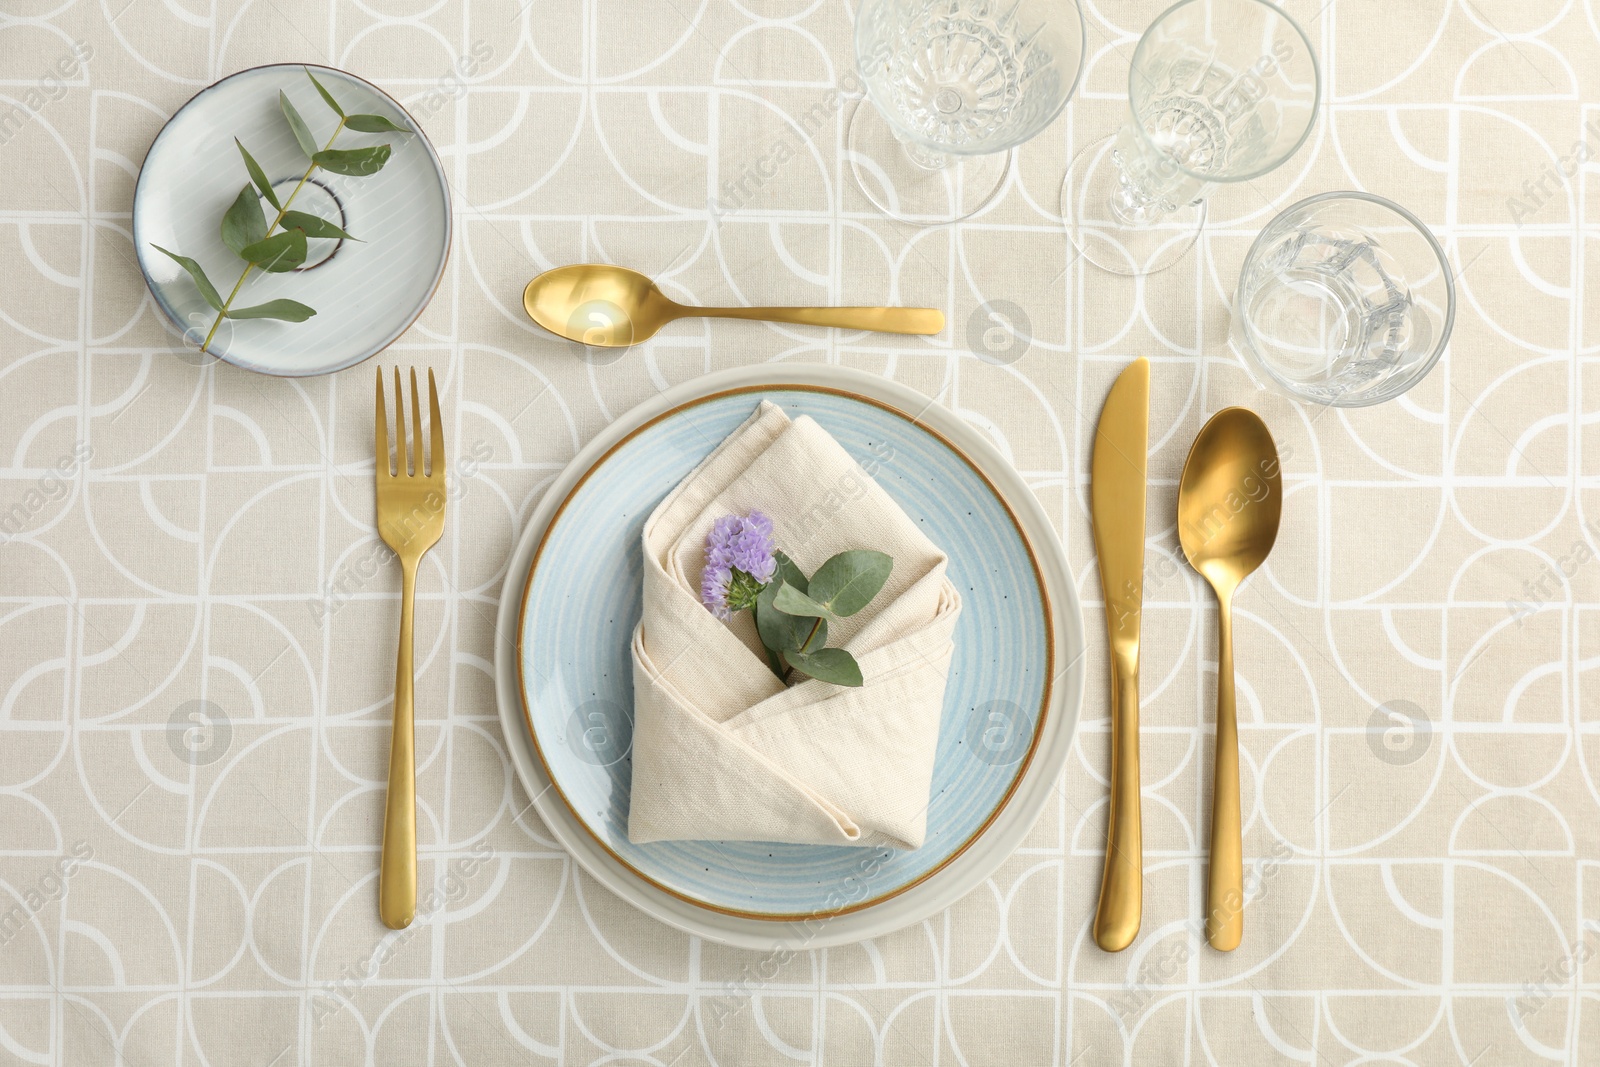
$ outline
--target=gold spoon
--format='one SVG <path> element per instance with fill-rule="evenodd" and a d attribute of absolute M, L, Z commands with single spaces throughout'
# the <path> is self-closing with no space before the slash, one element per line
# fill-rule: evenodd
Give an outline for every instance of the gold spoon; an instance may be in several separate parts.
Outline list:
<path fill-rule="evenodd" d="M 1213 803 L 1205 928 L 1208 941 L 1216 950 L 1231 951 L 1240 944 L 1244 909 L 1239 768 L 1232 643 L 1231 601 L 1238 584 L 1263 563 L 1273 546 L 1280 523 L 1282 496 L 1278 453 L 1268 429 L 1259 417 L 1245 408 L 1230 407 L 1216 413 L 1201 430 L 1191 448 L 1182 473 L 1177 504 L 1180 542 L 1189 563 L 1211 583 L 1219 603 L 1219 639 Z"/>
<path fill-rule="evenodd" d="M 683 317 L 708 317 L 768 321 L 891 333 L 929 335 L 944 329 L 944 316 L 939 310 L 924 308 L 873 307 L 740 307 L 718 308 L 680 305 L 666 297 L 649 277 L 630 269 L 606 264 L 583 264 L 557 268 L 538 275 L 526 286 L 523 297 L 524 308 L 535 323 L 556 335 L 594 347 L 626 347 L 649 339 L 668 323 Z"/>

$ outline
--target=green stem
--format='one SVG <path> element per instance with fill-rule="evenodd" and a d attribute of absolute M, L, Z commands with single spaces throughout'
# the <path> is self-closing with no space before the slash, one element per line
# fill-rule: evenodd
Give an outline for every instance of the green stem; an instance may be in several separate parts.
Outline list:
<path fill-rule="evenodd" d="M 822 617 L 816 617 L 811 630 L 798 653 L 803 654 L 809 652 L 811 644 L 818 632 L 823 621 Z M 779 675 L 781 679 L 787 683 L 789 677 L 793 672 L 794 668 L 790 666 Z"/>
<path fill-rule="evenodd" d="M 218 314 L 201 346 L 202 352 L 206 351 L 248 276 L 256 265 L 248 262 Z M 295 198 L 318 166 L 314 161 L 301 178 L 288 198 L 284 200 L 277 215 L 267 228 L 265 236 L 269 238 L 281 222 Z M 336 129 L 323 149 L 325 151 L 331 148 L 347 121 L 345 117 L 341 117 Z"/>
<path fill-rule="evenodd" d="M 823 621 L 822 617 L 817 617 L 814 622 L 813 626 L 806 639 L 803 643 L 800 652 L 804 654 L 809 652 L 811 643 L 815 638 Z"/>

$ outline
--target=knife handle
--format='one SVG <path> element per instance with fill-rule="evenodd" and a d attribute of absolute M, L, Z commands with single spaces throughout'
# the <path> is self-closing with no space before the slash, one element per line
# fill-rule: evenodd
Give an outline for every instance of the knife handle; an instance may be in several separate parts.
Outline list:
<path fill-rule="evenodd" d="M 1135 657 L 1112 653 L 1112 694 L 1111 782 L 1106 853 L 1099 901 L 1094 924 L 1095 942 L 1107 952 L 1118 952 L 1132 943 L 1140 928 L 1142 904 L 1142 834 L 1140 798 L 1138 665 Z"/>

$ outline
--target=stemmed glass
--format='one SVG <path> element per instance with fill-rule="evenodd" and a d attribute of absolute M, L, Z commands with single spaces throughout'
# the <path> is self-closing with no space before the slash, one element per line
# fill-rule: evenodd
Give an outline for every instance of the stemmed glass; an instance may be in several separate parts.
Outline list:
<path fill-rule="evenodd" d="M 1004 185 L 1011 166 L 1011 149 L 1035 136 L 1060 114 L 1077 85 L 1085 53 L 1085 25 L 1077 0 L 863 0 L 854 30 L 857 61 L 871 107 L 858 105 L 848 130 L 851 169 L 864 194 L 887 216 L 922 225 L 937 225 L 968 217 L 989 202 Z"/>
<path fill-rule="evenodd" d="M 1181 0 L 1157 18 L 1136 45 L 1129 76 L 1129 119 L 1118 132 L 1091 143 L 1074 158 L 1064 182 L 1061 207 L 1073 245 L 1087 260 L 1114 274 L 1141 275 L 1166 269 L 1186 253 L 1204 224 L 1205 198 L 1217 184 L 1244 182 L 1267 173 L 1287 160 L 1309 136 L 1319 104 L 1321 83 L 1314 53 L 1305 33 L 1288 15 L 1265 0 Z"/>

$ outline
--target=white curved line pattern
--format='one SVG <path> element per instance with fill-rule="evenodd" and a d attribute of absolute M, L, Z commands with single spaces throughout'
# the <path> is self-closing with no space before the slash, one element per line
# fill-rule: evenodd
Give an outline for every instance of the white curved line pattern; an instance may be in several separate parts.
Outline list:
<path fill-rule="evenodd" d="M 673 0 L 255 0 L 219 7 L 182 0 L 29 0 L 0 14 L 0 994 L 0 1060 L 32 1064 L 796 1064 L 1585 1064 L 1600 1062 L 1600 284 L 1600 0 L 1281 1 L 1317 47 L 1326 84 L 1317 129 L 1279 171 L 1213 197 L 1207 231 L 1174 269 L 1129 283 L 1077 261 L 1056 217 L 1065 162 L 1123 117 L 1129 55 L 1156 6 L 1084 1 L 1090 66 L 1059 123 L 1022 149 L 997 201 L 955 228 L 904 228 L 871 211 L 846 159 L 858 0 L 702 3 Z M 857 945 L 819 950 L 736 951 L 656 923 L 596 886 L 534 815 L 496 715 L 495 622 L 509 555 L 557 472 L 619 414 L 694 376 L 752 362 L 838 364 L 894 378 L 954 410 L 1023 472 L 1064 542 L 1091 639 L 1078 749 L 1031 836 L 985 885 L 933 920 Z M 183 348 L 138 273 L 133 182 L 161 125 L 204 85 L 256 64 L 336 61 L 406 103 L 437 150 L 452 194 L 454 247 L 431 305 L 376 362 L 295 382 L 255 376 Z M 1228 313 L 1242 256 L 1265 222 L 1296 199 L 1340 187 L 1378 192 L 1415 210 L 1446 247 L 1459 301 L 1449 349 L 1432 374 L 1398 402 L 1329 414 L 1259 390 L 1228 345 Z M 1182 461 L 1207 416 L 1234 403 L 1257 409 L 1284 450 L 1284 526 L 1269 563 L 1238 592 L 1236 639 L 1247 888 L 1244 944 L 1230 957 L 1204 945 L 1217 661 L 1215 599 L 1183 559 L 1173 512 Z M 1088 510 L 1089 459 L 1106 390 L 1134 356 L 1153 363 L 1142 646 L 1144 930 L 1130 952 L 1107 956 L 1090 937 L 1104 844 L 1109 731 L 1104 613 Z M 372 364 L 432 366 L 441 385 L 451 486 L 445 535 L 419 576 L 416 686 L 420 909 L 411 930 L 385 931 L 375 910 L 400 576 L 373 533 Z M 526 280 L 550 266 L 595 260 L 636 266 L 688 304 L 925 304 L 945 313 L 947 330 L 927 339 L 709 320 L 680 322 L 619 358 L 549 337 L 518 306 Z M 248 181 L 226 129 L 200 166 Z M 327 324 L 341 313 L 308 273 L 292 279 Z M 983 339 L 1004 318 L 1018 343 L 996 360 Z M 278 129 L 270 99 L 237 129 Z M 362 237 L 359 182 L 343 204 Z"/>

